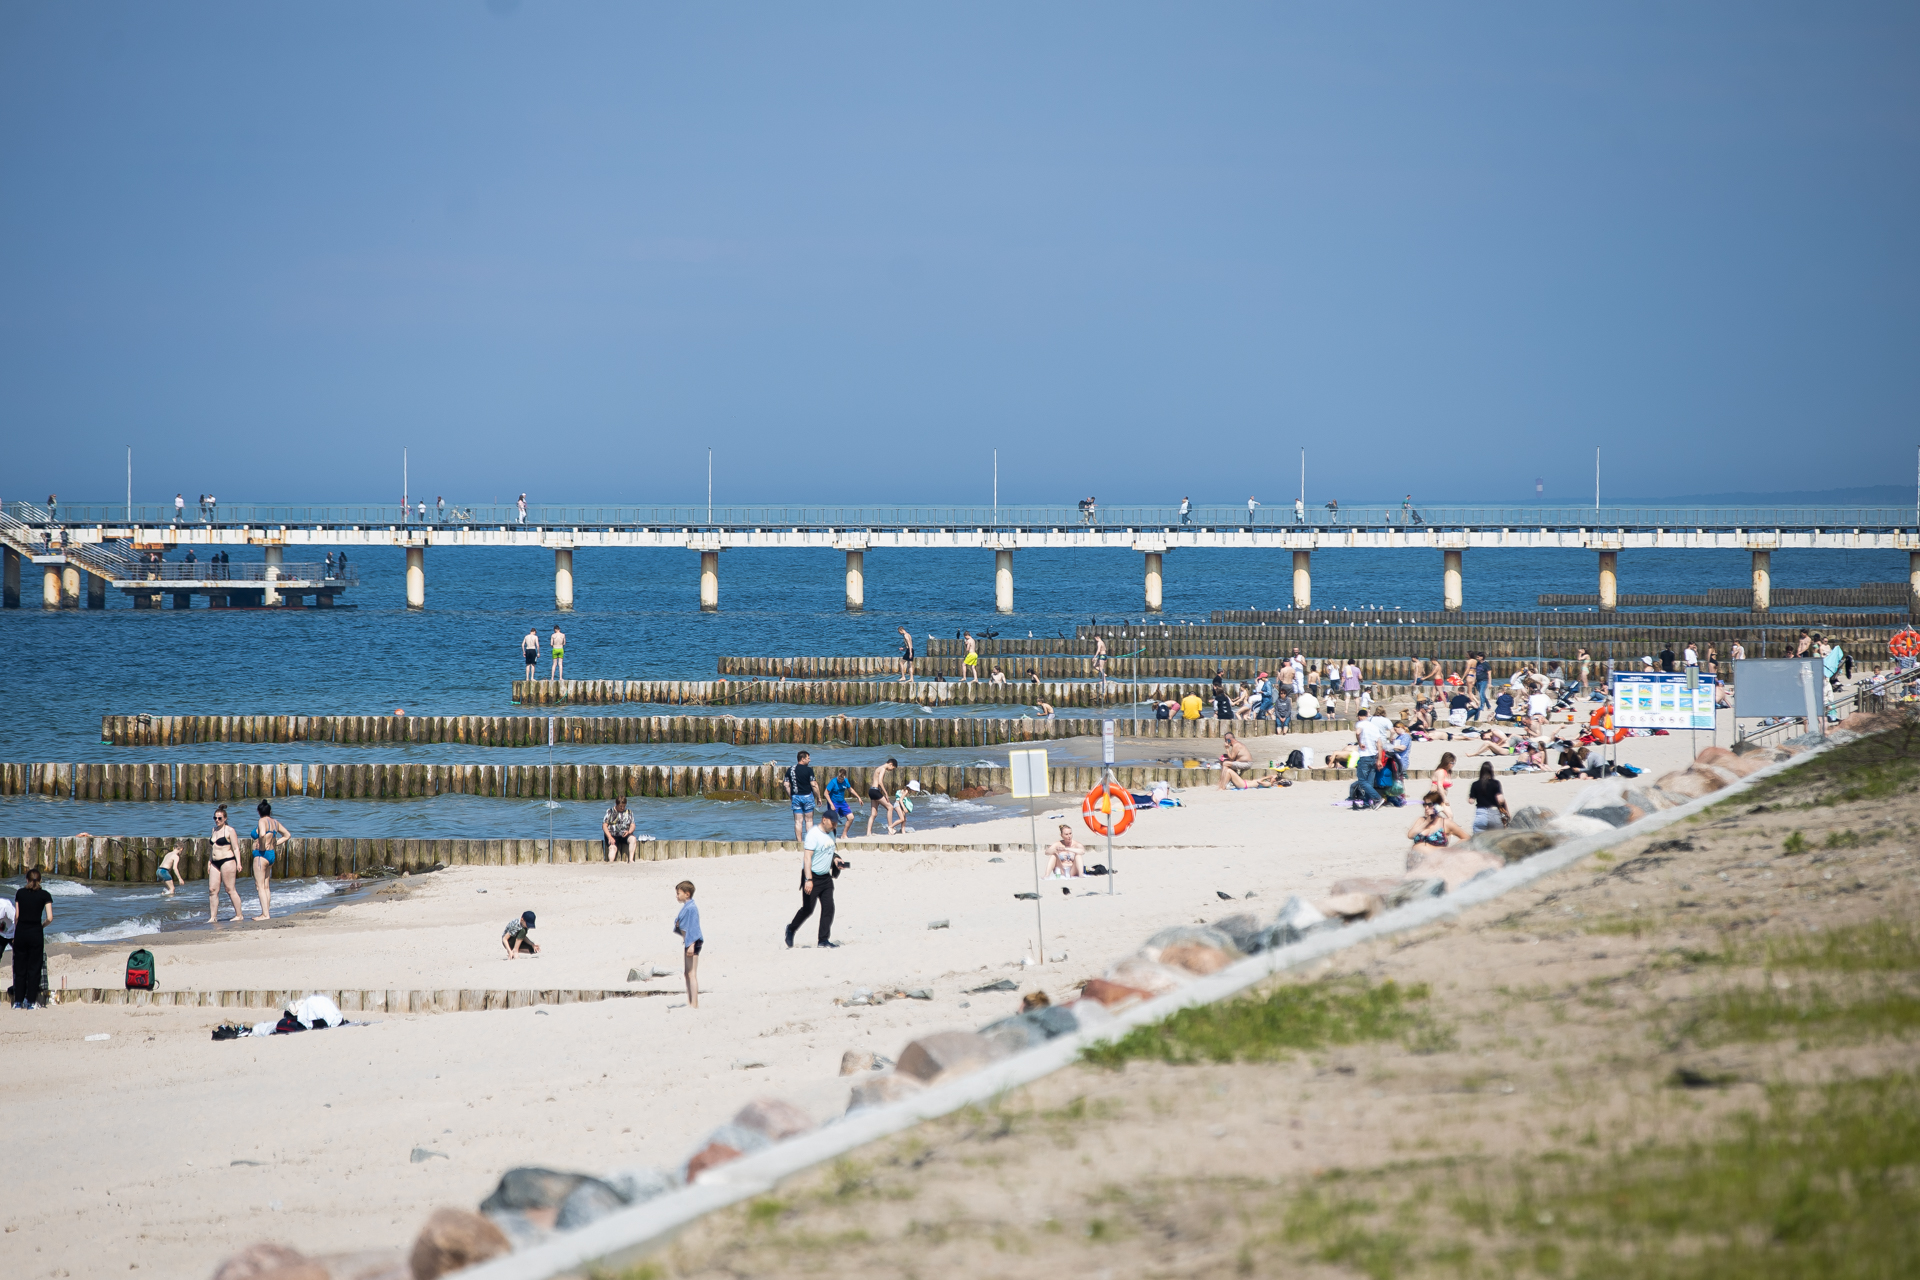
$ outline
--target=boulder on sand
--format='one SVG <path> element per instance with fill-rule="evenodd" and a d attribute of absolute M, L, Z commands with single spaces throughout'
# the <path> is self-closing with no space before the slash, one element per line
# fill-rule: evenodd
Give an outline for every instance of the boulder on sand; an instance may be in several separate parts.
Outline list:
<path fill-rule="evenodd" d="M 1338 897 L 1350 894 L 1367 894 L 1379 896 L 1385 908 L 1391 910 L 1422 898 L 1444 895 L 1445 882 L 1437 877 L 1351 877 L 1336 881 L 1330 887 L 1330 893 Z"/>
<path fill-rule="evenodd" d="M 1498 855 L 1464 846 L 1458 846 L 1452 849 L 1437 851 L 1425 857 L 1409 870 L 1423 876 L 1437 877 L 1443 880 L 1448 893 L 1452 893 L 1481 874 L 1498 869 L 1506 864 Z"/>
<path fill-rule="evenodd" d="M 1324 917 L 1344 920 L 1369 919 L 1384 912 L 1387 908 L 1383 897 L 1375 893 L 1352 892 L 1336 894 L 1316 901 L 1313 905 Z"/>
<path fill-rule="evenodd" d="M 1226 967 L 1244 954 L 1228 934 L 1208 926 L 1175 926 L 1160 931 L 1151 937 L 1138 953 L 1149 961 L 1203 975 L 1214 973 Z"/>
<path fill-rule="evenodd" d="M 1191 981 L 1194 975 L 1187 971 L 1156 963 L 1138 955 L 1123 959 L 1108 970 L 1105 976 L 1110 981 L 1159 995 L 1176 989 Z"/>
<path fill-rule="evenodd" d="M 1547 829 L 1556 816 L 1555 810 L 1537 805 L 1530 805 L 1513 812 L 1509 830 L 1536 831 Z"/>
<path fill-rule="evenodd" d="M 1710 746 L 1695 756 L 1694 765 L 1712 765 L 1729 771 L 1740 777 L 1745 777 L 1767 766 L 1770 762 L 1765 756 L 1757 754 L 1743 754 L 1718 746 Z"/>
<path fill-rule="evenodd" d="M 1474 837 L 1464 848 L 1495 854 L 1504 863 L 1514 862 L 1553 847 L 1558 841 L 1555 835 L 1545 830 L 1521 830 L 1505 829 L 1484 831 Z"/>
<path fill-rule="evenodd" d="M 1556 817 L 1549 828 L 1564 839 L 1573 839 L 1609 833 L 1615 830 L 1614 825 L 1587 814 L 1574 813 Z"/>
<path fill-rule="evenodd" d="M 510 1252 L 511 1245 L 506 1236 L 496 1225 L 479 1213 L 442 1207 L 434 1211 L 414 1242 L 409 1255 L 409 1262 L 414 1280 L 431 1280 Z"/>
<path fill-rule="evenodd" d="M 895 1073 L 887 1073 L 864 1080 L 852 1089 L 847 1110 L 851 1113 L 858 1110 L 887 1104 L 901 1100 L 923 1091 L 925 1086 L 918 1080 Z"/>
<path fill-rule="evenodd" d="M 1655 784 L 1658 789 L 1672 795 L 1691 800 L 1701 798 L 1721 789 L 1726 785 L 1720 778 L 1690 768 L 1671 772 L 1658 779 Z"/>
<path fill-rule="evenodd" d="M 912 1041 L 901 1051 L 896 1072 L 925 1084 L 945 1078 L 974 1071 L 1007 1054 L 1009 1048 L 968 1031 L 937 1031 Z"/>
<path fill-rule="evenodd" d="M 777 1142 L 809 1131 L 815 1127 L 807 1113 L 784 1099 L 769 1096 L 755 1099 L 742 1108 L 733 1118 L 732 1124 L 764 1134 L 769 1140 Z"/>
<path fill-rule="evenodd" d="M 1152 998 L 1154 992 L 1102 978 L 1088 979 L 1081 989 L 1081 998 L 1110 1009 Z"/>

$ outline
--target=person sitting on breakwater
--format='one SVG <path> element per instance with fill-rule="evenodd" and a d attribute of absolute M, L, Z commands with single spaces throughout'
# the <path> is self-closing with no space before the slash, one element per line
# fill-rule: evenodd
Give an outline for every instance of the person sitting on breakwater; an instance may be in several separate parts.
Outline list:
<path fill-rule="evenodd" d="M 869 809 L 866 836 L 870 837 L 873 833 L 873 826 L 876 816 L 884 808 L 889 815 L 885 830 L 892 831 L 895 812 L 894 807 L 888 795 L 887 775 L 899 768 L 897 759 L 889 757 L 884 764 L 875 768 L 870 778 L 868 793 Z"/>
<path fill-rule="evenodd" d="M 1072 827 L 1062 822 L 1059 826 L 1060 838 L 1045 850 L 1050 860 L 1047 873 L 1050 878 L 1080 878 L 1084 875 L 1083 860 L 1088 851 L 1076 841 Z"/>
<path fill-rule="evenodd" d="M 177 846 L 163 855 L 156 873 L 157 879 L 162 885 L 167 896 L 173 896 L 176 891 L 176 886 L 182 883 L 179 867 L 183 850 Z"/>
<path fill-rule="evenodd" d="M 535 927 L 536 917 L 534 911 L 526 910 L 518 917 L 509 921 L 502 935 L 501 941 L 509 960 L 515 959 L 521 954 L 538 956 L 541 948 L 531 940 L 529 933 Z"/>
<path fill-rule="evenodd" d="M 1319 699 L 1309 690 L 1300 694 L 1296 703 L 1295 718 L 1304 721 L 1316 721 L 1322 718 Z"/>
<path fill-rule="evenodd" d="M 1219 789 L 1245 789 L 1248 784 L 1236 769 L 1234 765 L 1251 765 L 1252 757 L 1248 746 L 1229 731 L 1223 735 L 1223 750 L 1219 758 L 1221 773 Z"/>
<path fill-rule="evenodd" d="M 550 679 L 557 680 L 563 679 L 563 666 L 566 635 L 556 623 L 550 637 L 551 655 Z"/>
<path fill-rule="evenodd" d="M 991 683 L 997 686 L 1004 686 L 1007 682 L 1003 669 L 996 667 L 992 669 L 991 678 Z"/>
<path fill-rule="evenodd" d="M 613 806 L 606 811 L 603 818 L 603 848 L 607 862 L 615 860 L 616 854 L 623 855 L 626 861 L 632 862 L 634 857 L 632 837 L 635 823 L 634 816 L 627 804 L 627 798 L 623 795 L 616 797 Z"/>
<path fill-rule="evenodd" d="M 257 805 L 257 823 L 251 834 L 253 845 L 252 867 L 260 906 L 259 914 L 253 918 L 257 920 L 269 920 L 271 899 L 270 882 L 277 849 L 291 834 L 279 820 L 272 817 L 271 803 L 263 799 Z"/>
<path fill-rule="evenodd" d="M 227 808 L 222 804 L 215 809 L 211 835 L 212 847 L 208 861 L 208 872 L 210 905 L 209 924 L 218 922 L 220 892 L 223 885 L 232 903 L 235 921 L 243 920 L 244 914 L 237 888 L 237 871 L 240 836 L 228 823 Z"/>
<path fill-rule="evenodd" d="M 1171 720 L 1178 717 L 1180 713 L 1180 703 L 1170 699 L 1162 701 L 1155 701 L 1150 704 L 1154 710 L 1155 720 Z"/>
<path fill-rule="evenodd" d="M 529 681 L 535 680 L 540 644 L 536 629 L 531 624 L 529 630 L 522 640 L 522 654 L 526 672 L 525 679 Z"/>

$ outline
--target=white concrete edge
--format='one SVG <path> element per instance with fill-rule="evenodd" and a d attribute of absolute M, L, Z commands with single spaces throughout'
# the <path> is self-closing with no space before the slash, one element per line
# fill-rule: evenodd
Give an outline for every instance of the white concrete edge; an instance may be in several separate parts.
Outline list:
<path fill-rule="evenodd" d="M 1683 820 L 1840 744 L 1830 741 L 1766 767 L 1715 792 L 1606 833 L 1575 839 L 1476 879 L 1457 892 L 1412 903 L 1378 917 L 1314 935 L 1298 943 L 1256 955 L 1117 1014 L 1112 1022 L 1053 1040 L 905 1100 L 866 1110 L 704 1173 L 696 1183 L 459 1273 L 463 1280 L 545 1280 L 577 1273 L 589 1265 L 617 1267 L 635 1263 L 702 1216 L 774 1189 L 780 1181 L 914 1125 L 996 1097 L 1072 1064 L 1086 1047 L 1112 1039 L 1134 1027 L 1159 1021 L 1180 1010 L 1225 999 L 1286 971 L 1375 940 L 1403 933 L 1459 914 L 1568 867 L 1608 847 L 1647 835 Z"/>

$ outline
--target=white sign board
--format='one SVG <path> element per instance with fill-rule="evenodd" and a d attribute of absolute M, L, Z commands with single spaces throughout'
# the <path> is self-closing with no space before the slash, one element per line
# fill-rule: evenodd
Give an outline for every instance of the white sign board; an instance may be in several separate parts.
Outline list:
<path fill-rule="evenodd" d="M 1115 763 L 1115 722 L 1111 720 L 1104 720 L 1102 729 L 1103 763 L 1110 766 Z"/>
<path fill-rule="evenodd" d="M 1686 674 L 1653 672 L 1615 672 L 1611 684 L 1613 721 L 1616 728 L 1713 729 L 1717 678 L 1699 674 L 1696 679 Z"/>
<path fill-rule="evenodd" d="M 1009 755 L 1012 795 L 1016 798 L 1044 797 L 1050 794 L 1047 750 L 1043 749 L 1011 751 Z"/>
<path fill-rule="evenodd" d="M 1769 660 L 1743 660 L 1734 664 L 1735 712 L 1739 717 L 1819 717 L 1823 711 L 1826 687 L 1820 657 Z"/>

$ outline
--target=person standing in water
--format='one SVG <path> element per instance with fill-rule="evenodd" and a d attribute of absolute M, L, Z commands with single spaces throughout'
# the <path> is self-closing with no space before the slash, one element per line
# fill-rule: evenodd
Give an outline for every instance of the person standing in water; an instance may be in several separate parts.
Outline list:
<path fill-rule="evenodd" d="M 253 919 L 264 920 L 271 918 L 270 908 L 271 898 L 270 882 L 277 851 L 291 835 L 288 829 L 278 820 L 273 817 L 270 803 L 263 799 L 257 805 L 257 823 L 251 834 L 253 842 L 252 868 L 260 905 L 259 914 Z"/>
<path fill-rule="evenodd" d="M 556 622 L 550 637 L 551 660 L 550 679 L 557 680 L 563 679 L 563 665 L 566 636 Z"/>
<path fill-rule="evenodd" d="M 888 812 L 888 830 L 892 827 L 896 812 L 887 790 L 887 774 L 898 768 L 897 758 L 889 758 L 883 765 L 876 767 L 871 775 L 868 796 L 870 806 L 866 834 L 869 838 L 873 833 L 873 823 L 883 807 Z"/>
<path fill-rule="evenodd" d="M 47 989 L 45 975 L 45 930 L 52 920 L 52 897 L 41 886 L 41 872 L 37 866 L 26 871 L 26 885 L 14 896 L 12 1004 L 14 1008 L 36 1009 Z"/>
<path fill-rule="evenodd" d="M 522 650 L 525 667 L 525 679 L 531 681 L 535 679 L 540 644 L 536 629 L 532 625 L 522 640 Z"/>
<path fill-rule="evenodd" d="M 211 835 L 212 846 L 207 865 L 208 870 L 210 906 L 209 923 L 218 923 L 220 890 L 224 886 L 234 909 L 234 921 L 245 918 L 237 887 L 240 836 L 229 824 L 226 807 L 222 805 L 215 810 Z"/>

